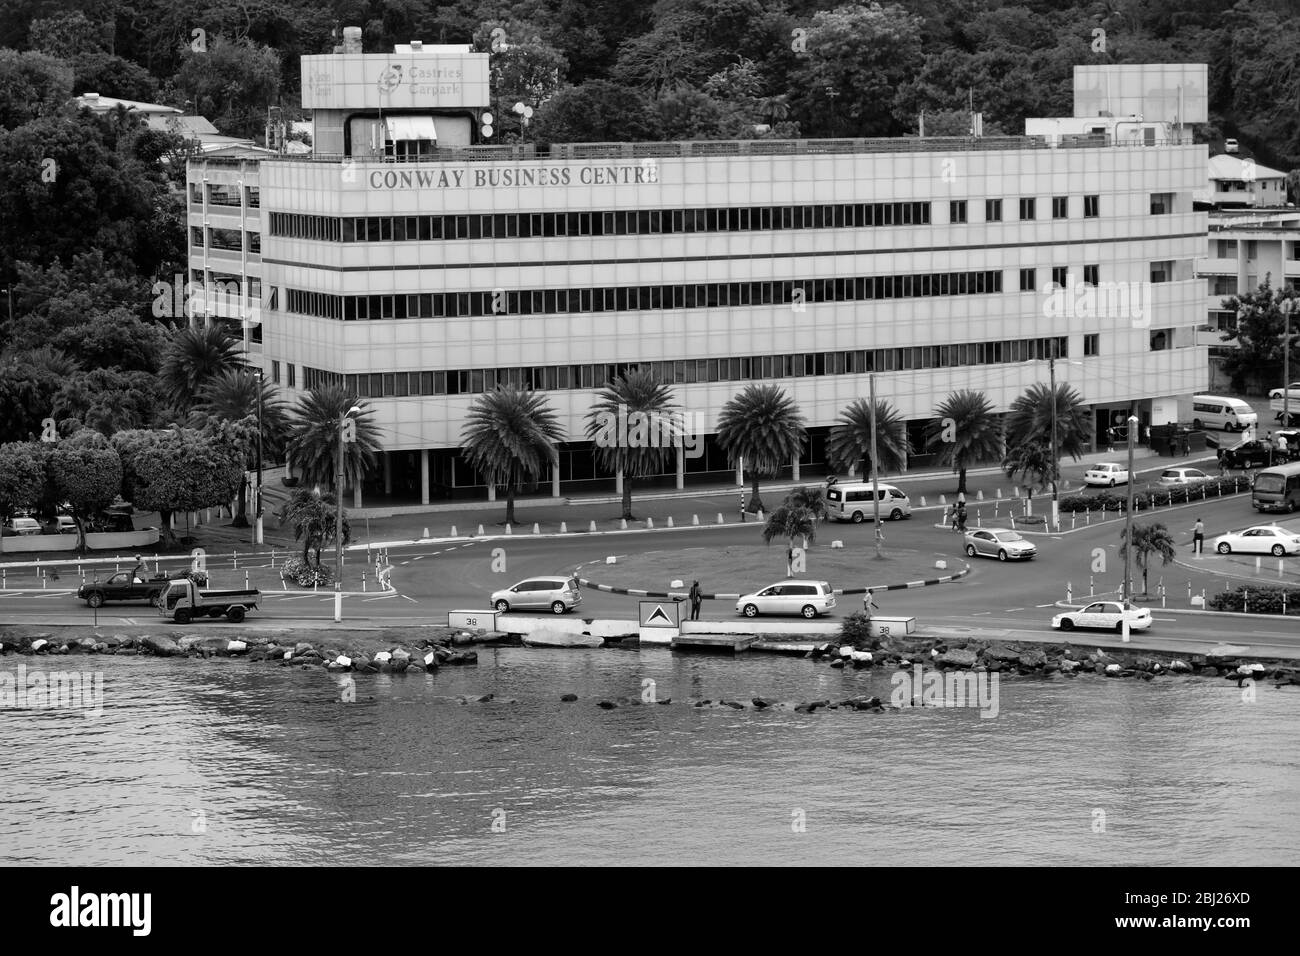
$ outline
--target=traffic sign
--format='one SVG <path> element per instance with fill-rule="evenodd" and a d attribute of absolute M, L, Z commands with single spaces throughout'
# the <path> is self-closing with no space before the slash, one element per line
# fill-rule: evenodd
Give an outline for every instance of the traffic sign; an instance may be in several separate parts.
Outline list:
<path fill-rule="evenodd" d="M 681 601 L 640 601 L 639 606 L 641 627 L 679 629 Z"/>

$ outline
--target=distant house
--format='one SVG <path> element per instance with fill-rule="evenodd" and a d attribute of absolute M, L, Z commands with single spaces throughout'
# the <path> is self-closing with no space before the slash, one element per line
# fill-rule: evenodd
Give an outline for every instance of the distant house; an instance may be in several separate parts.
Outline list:
<path fill-rule="evenodd" d="M 187 140 L 196 143 L 203 156 L 226 157 L 254 157 L 273 154 L 274 151 L 259 147 L 251 139 L 222 135 L 210 121 L 202 116 L 185 114 L 178 108 L 157 104 L 106 97 L 94 92 L 83 94 L 75 98 L 78 106 L 100 113 L 110 112 L 121 106 L 142 119 L 149 128 L 177 133 Z"/>
<path fill-rule="evenodd" d="M 1286 173 L 1259 164 L 1250 158 L 1242 158 L 1224 153 L 1211 157 L 1208 163 L 1208 186 L 1193 195 L 1198 206 L 1214 208 L 1281 207 L 1286 205 Z"/>

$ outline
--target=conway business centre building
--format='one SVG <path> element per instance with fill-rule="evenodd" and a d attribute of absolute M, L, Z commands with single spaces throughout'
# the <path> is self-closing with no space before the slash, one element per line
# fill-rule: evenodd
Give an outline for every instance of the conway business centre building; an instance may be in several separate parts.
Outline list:
<path fill-rule="evenodd" d="M 250 356 L 293 402 L 314 385 L 339 382 L 369 403 L 382 430 L 383 468 L 367 479 L 364 503 L 413 503 L 492 494 L 458 451 L 467 410 L 477 394 L 507 381 L 545 392 L 566 433 L 557 470 L 541 479 L 540 494 L 613 487 L 616 479 L 595 467 L 585 420 L 598 389 L 625 368 L 650 366 L 671 384 L 678 404 L 705 433 L 695 453 L 669 455 L 661 482 L 670 487 L 735 473 L 712 436 L 721 407 L 749 382 L 774 382 L 795 399 L 809 427 L 810 443 L 784 477 L 824 474 L 826 436 L 845 406 L 866 396 L 873 371 L 877 396 L 900 409 L 916 452 L 937 404 L 955 389 L 982 390 L 1000 411 L 1048 372 L 1048 358 L 1094 411 L 1099 432 L 1133 412 L 1152 425 L 1177 419 L 1177 401 L 1204 387 L 1207 349 L 1195 343 L 1205 297 L 1192 265 L 1205 249 L 1206 217 L 1193 211 L 1193 194 L 1203 186 L 1207 147 L 1193 144 L 1188 123 L 1205 121 L 1205 66 L 1076 68 L 1074 117 L 1028 121 L 1024 137 L 494 146 L 488 136 L 489 54 L 411 43 L 390 54 L 363 54 L 352 34 L 338 53 L 302 58 L 303 105 L 313 111 L 313 155 L 192 161 L 188 170 L 191 281 L 197 286 L 238 281 L 249 294 L 243 304 L 201 295 L 194 302 L 212 321 L 242 322 Z"/>

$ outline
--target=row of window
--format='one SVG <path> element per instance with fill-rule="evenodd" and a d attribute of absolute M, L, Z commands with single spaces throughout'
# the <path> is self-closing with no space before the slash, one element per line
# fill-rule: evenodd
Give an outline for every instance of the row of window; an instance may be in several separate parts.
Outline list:
<path fill-rule="evenodd" d="M 193 246 L 202 248 L 205 244 L 213 248 L 241 252 L 243 248 L 243 236 L 247 237 L 249 253 L 260 254 L 260 233 L 253 231 L 242 232 L 236 229 L 214 228 L 207 229 L 207 239 L 203 227 L 191 227 L 191 241 Z"/>
<path fill-rule="evenodd" d="M 1068 337 L 1058 337 L 930 346 L 653 362 L 380 373 L 347 375 L 303 367 L 304 388 L 311 389 L 328 384 L 341 385 L 358 396 L 371 398 L 431 395 L 477 394 L 504 383 L 538 390 L 597 389 L 635 368 L 651 370 L 665 384 L 760 380 L 810 376 L 856 374 L 1008 363 L 1068 357 Z M 1096 335 L 1085 337 L 1085 355 L 1097 355 L 1098 345 Z M 272 362 L 272 380 L 279 382 L 279 364 Z"/>
<path fill-rule="evenodd" d="M 856 228 L 902 225 L 930 225 L 932 205 L 928 202 L 880 203 L 759 207 L 724 207 L 671 210 L 646 210 L 501 214 L 358 217 L 339 218 L 276 212 L 270 214 L 271 235 L 338 242 L 416 241 L 503 238 L 533 238 L 764 231 L 791 229 Z"/>
<path fill-rule="evenodd" d="M 996 293 L 1003 291 L 1001 271 L 972 272 L 789 281 L 511 291 L 500 289 L 490 291 L 397 295 L 343 296 L 292 289 L 286 290 L 286 308 L 288 312 L 334 319 L 359 320 L 638 311 L 643 310 L 708 308 L 784 304 L 799 312 L 809 303 Z"/>

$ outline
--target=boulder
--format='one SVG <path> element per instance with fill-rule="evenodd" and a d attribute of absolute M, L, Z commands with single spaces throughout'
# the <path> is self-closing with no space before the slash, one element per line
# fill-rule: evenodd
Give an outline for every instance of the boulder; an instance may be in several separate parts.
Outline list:
<path fill-rule="evenodd" d="M 47 649 L 49 645 L 49 641 L 42 638 L 37 638 L 31 642 L 27 649 L 33 653 L 39 653 Z"/>
<path fill-rule="evenodd" d="M 983 656 L 986 660 L 991 660 L 1006 663 L 1014 663 L 1020 660 L 1022 653 L 996 641 L 984 649 Z"/>
<path fill-rule="evenodd" d="M 377 664 L 383 664 L 391 661 L 393 656 L 390 652 L 385 651 L 381 651 L 376 653 L 373 659 Z"/>
<path fill-rule="evenodd" d="M 227 642 L 226 652 L 230 654 L 242 654 L 248 651 L 249 646 L 247 642 L 240 640 L 231 640 Z"/>
<path fill-rule="evenodd" d="M 410 661 L 412 657 L 411 653 L 403 648 L 398 647 L 393 649 L 391 653 L 391 657 L 394 662 L 399 661 Z"/>
<path fill-rule="evenodd" d="M 1103 666 L 1102 672 L 1109 676 L 1116 676 L 1120 674 L 1123 668 L 1117 663 L 1111 663 Z"/>
<path fill-rule="evenodd" d="M 202 643 L 205 639 L 203 635 L 185 635 L 175 640 L 176 644 L 181 652 L 187 652 L 196 647 L 200 647 Z"/>
<path fill-rule="evenodd" d="M 401 674 L 406 672 L 412 665 L 409 660 L 394 660 L 389 662 L 385 665 L 391 673 Z"/>
<path fill-rule="evenodd" d="M 1046 654 L 1039 648 L 1031 648 L 1026 650 L 1019 655 L 1018 662 L 1021 667 L 1030 668 L 1038 668 L 1042 667 L 1046 664 L 1047 660 Z"/>
<path fill-rule="evenodd" d="M 305 642 L 300 642 L 295 645 L 292 652 L 292 656 L 295 657 L 303 656 L 307 654 L 315 652 L 315 648 L 312 644 Z"/>
<path fill-rule="evenodd" d="M 155 655 L 167 657 L 180 655 L 182 651 L 175 640 L 166 635 L 151 635 L 144 636 L 141 640 L 143 647 Z"/>
<path fill-rule="evenodd" d="M 601 700 L 597 706 L 606 710 L 615 709 L 618 705 L 611 701 L 607 700 Z"/>
<path fill-rule="evenodd" d="M 215 653 L 225 653 L 230 643 L 229 639 L 221 636 L 210 635 L 198 638 L 188 645 L 184 642 L 191 640 L 187 637 L 178 642 L 178 646 L 183 650 L 197 649 L 204 652 Z"/>
<path fill-rule="evenodd" d="M 522 636 L 522 641 L 525 646 L 536 647 L 575 648 L 590 648 L 601 647 L 604 643 L 604 639 L 598 636 L 552 631 L 542 629 Z"/>
<path fill-rule="evenodd" d="M 1081 664 L 1077 661 L 1069 659 L 1062 659 L 1060 662 L 1059 667 L 1062 673 L 1071 674 L 1080 668 Z"/>
<path fill-rule="evenodd" d="M 760 697 L 753 697 L 751 702 L 755 709 L 761 710 L 770 706 L 766 700 Z"/>
<path fill-rule="evenodd" d="M 1003 661 L 995 660 L 984 665 L 986 671 L 996 673 L 1002 671 L 1005 665 Z"/>
<path fill-rule="evenodd" d="M 463 651 L 453 653 L 446 662 L 449 666 L 477 664 L 477 653 L 473 651 Z"/>
<path fill-rule="evenodd" d="M 837 669 L 841 669 L 846 666 L 846 658 L 836 658 L 831 661 L 829 667 Z"/>
<path fill-rule="evenodd" d="M 963 668 L 969 669 L 974 667 L 977 661 L 977 656 L 974 651 L 965 649 L 952 649 L 945 652 L 936 658 L 936 663 L 941 666 Z"/>
<path fill-rule="evenodd" d="M 573 702 L 578 700 L 577 695 L 572 693 L 567 693 L 562 695 L 560 699 L 563 702 Z"/>

